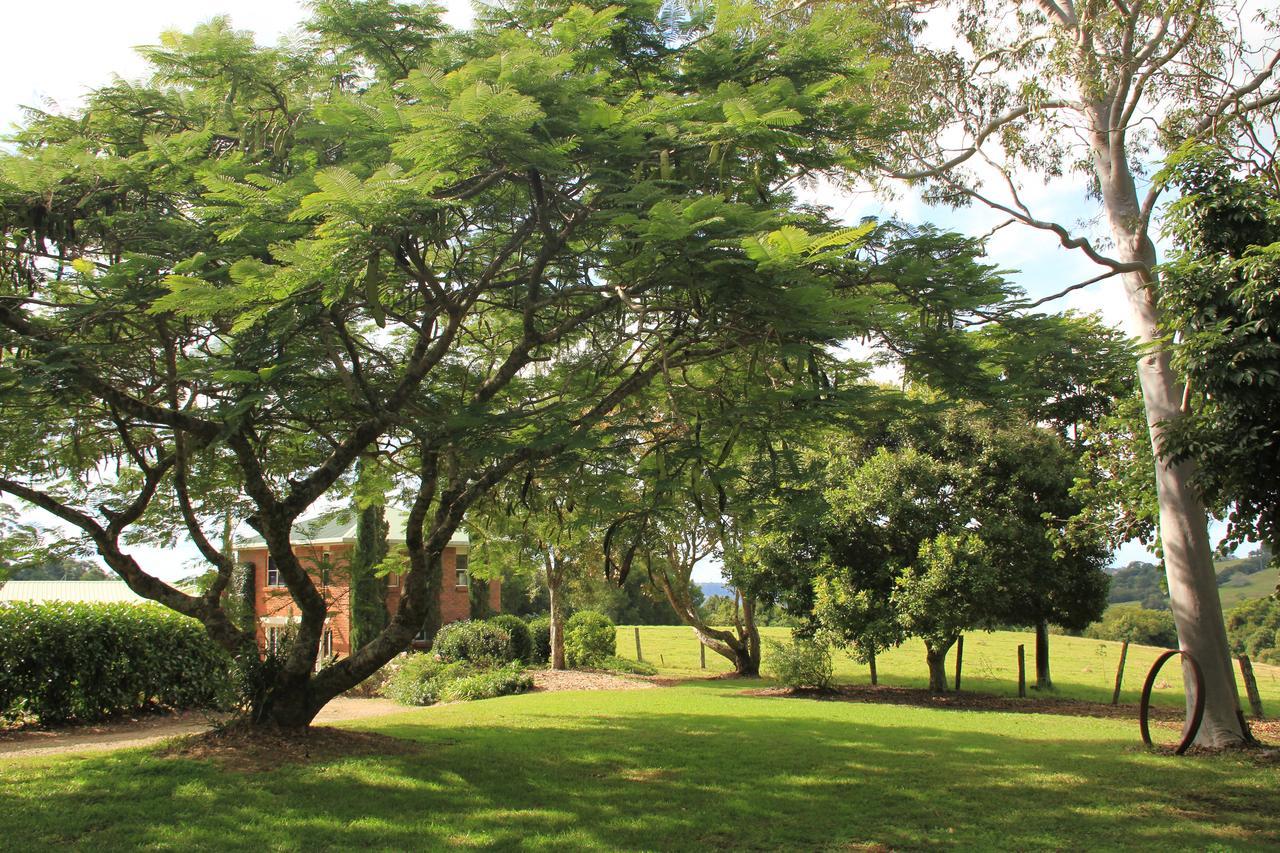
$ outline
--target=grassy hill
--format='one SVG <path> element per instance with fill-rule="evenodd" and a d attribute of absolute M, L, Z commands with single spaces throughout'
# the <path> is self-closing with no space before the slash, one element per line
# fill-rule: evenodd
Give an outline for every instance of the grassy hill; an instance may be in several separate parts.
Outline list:
<path fill-rule="evenodd" d="M 1218 577 L 1218 585 L 1223 607 L 1228 610 L 1248 600 L 1265 597 L 1275 592 L 1280 573 L 1266 564 L 1269 558 L 1262 555 L 1216 561 L 1215 566 Z M 1108 600 L 1110 604 L 1140 604 L 1151 609 L 1168 609 L 1168 598 L 1164 588 L 1164 574 L 1158 566 L 1143 562 L 1133 562 L 1113 573 L 1111 591 Z"/>

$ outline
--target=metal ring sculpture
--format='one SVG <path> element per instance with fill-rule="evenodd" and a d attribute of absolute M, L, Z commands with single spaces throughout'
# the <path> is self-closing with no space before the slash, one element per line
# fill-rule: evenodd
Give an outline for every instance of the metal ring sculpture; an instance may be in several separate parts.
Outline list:
<path fill-rule="evenodd" d="M 1173 754 L 1183 755 L 1194 740 L 1202 723 L 1205 707 L 1205 699 L 1202 669 L 1193 656 L 1186 651 L 1178 650 L 1170 650 L 1161 654 L 1154 663 L 1147 677 L 1142 690 L 1140 706 L 1140 729 L 1143 742 L 1149 747 L 1153 745 L 1149 730 L 1149 717 L 1151 693 L 1158 673 L 1166 662 L 1174 656 L 1180 656 L 1191 665 L 1192 681 L 1193 711 L 1184 728 L 1182 738 Z"/>

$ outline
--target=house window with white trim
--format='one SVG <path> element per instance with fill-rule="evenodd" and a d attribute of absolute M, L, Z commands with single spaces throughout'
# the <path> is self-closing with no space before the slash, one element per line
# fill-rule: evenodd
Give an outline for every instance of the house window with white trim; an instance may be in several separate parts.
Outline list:
<path fill-rule="evenodd" d="M 268 557 L 267 564 L 267 569 L 266 586 L 271 587 L 278 587 L 284 585 L 281 580 L 279 570 L 273 557 Z"/>
<path fill-rule="evenodd" d="M 270 654 L 279 654 L 283 653 L 287 638 L 287 626 L 266 626 L 266 651 Z"/>
<path fill-rule="evenodd" d="M 460 588 L 469 588 L 468 556 L 460 554 L 455 556 L 455 564 L 456 586 Z"/>

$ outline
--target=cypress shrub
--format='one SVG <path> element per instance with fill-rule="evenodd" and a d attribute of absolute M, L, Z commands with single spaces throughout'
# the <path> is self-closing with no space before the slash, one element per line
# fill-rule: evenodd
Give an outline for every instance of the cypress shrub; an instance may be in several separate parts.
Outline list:
<path fill-rule="evenodd" d="M 11 720 L 34 719 L 42 723 L 98 720 L 113 714 L 138 711 L 151 706 L 179 709 L 221 707 L 228 703 L 231 694 L 230 657 L 213 643 L 197 621 L 155 605 L 64 603 L 29 604 L 18 603 L 0 606 L 0 718 Z"/>
<path fill-rule="evenodd" d="M 607 658 L 616 656 L 616 625 L 606 616 L 598 612 L 584 610 L 573 614 L 567 621 L 565 627 L 565 653 L 567 665 L 571 667 L 600 667 Z"/>
<path fill-rule="evenodd" d="M 550 640 L 551 620 L 549 615 L 542 615 L 531 618 L 527 623 L 531 641 L 531 663 L 548 663 L 551 655 Z"/>
<path fill-rule="evenodd" d="M 516 616 L 509 614 L 499 614 L 488 618 L 488 622 L 508 632 L 510 639 L 510 661 L 532 662 L 533 644 L 530 630 L 523 620 Z"/>

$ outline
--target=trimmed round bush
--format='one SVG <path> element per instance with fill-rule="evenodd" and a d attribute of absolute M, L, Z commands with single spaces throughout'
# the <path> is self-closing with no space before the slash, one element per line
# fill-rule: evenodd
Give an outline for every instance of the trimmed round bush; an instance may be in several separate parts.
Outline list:
<path fill-rule="evenodd" d="M 606 659 L 616 656 L 616 626 L 606 615 L 593 611 L 579 611 L 567 620 L 565 628 L 565 652 L 567 665 L 571 667 L 600 667 Z"/>
<path fill-rule="evenodd" d="M 0 605 L 0 719 L 32 719 L 45 724 L 70 720 L 89 721 L 155 706 L 177 709 L 226 707 L 232 700 L 231 658 L 212 642 L 200 622 L 155 605 L 64 603 Z"/>
<path fill-rule="evenodd" d="M 471 620 L 465 620 L 444 625 L 437 634 L 432 651 L 442 662 L 466 661 L 481 667 L 497 666 L 511 661 L 511 638 L 509 633 L 497 624 Z"/>
<path fill-rule="evenodd" d="M 532 640 L 529 628 L 521 618 L 510 614 L 499 614 L 489 618 L 487 622 L 504 630 L 510 635 L 510 660 L 525 662 L 532 662 Z"/>
<path fill-rule="evenodd" d="M 549 661 L 551 653 L 550 638 L 551 618 L 547 615 L 541 615 L 532 618 L 527 622 L 531 641 L 531 663 L 545 663 Z"/>
<path fill-rule="evenodd" d="M 806 689 L 829 690 L 833 683 L 833 664 L 829 644 L 812 639 L 795 638 L 791 643 L 786 644 L 766 640 L 769 651 L 768 660 L 770 674 L 785 686 L 794 689 Z"/>

